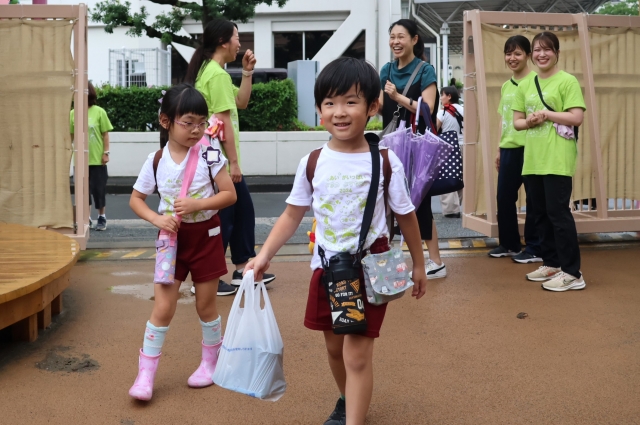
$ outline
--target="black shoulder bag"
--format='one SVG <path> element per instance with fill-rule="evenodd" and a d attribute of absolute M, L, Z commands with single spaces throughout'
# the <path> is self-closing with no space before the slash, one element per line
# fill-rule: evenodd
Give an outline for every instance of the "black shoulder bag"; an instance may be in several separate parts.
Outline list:
<path fill-rule="evenodd" d="M 372 220 L 376 203 L 380 176 L 380 156 L 378 144 L 373 141 L 369 141 L 370 150 L 372 158 L 372 178 L 364 212 L 358 247 L 355 255 L 345 252 L 340 253 L 327 260 L 324 249 L 318 245 L 318 251 L 324 271 L 323 281 L 328 297 L 333 321 L 332 326 L 334 334 L 344 334 L 361 333 L 367 331 L 367 324 L 365 315 L 361 276 L 361 261 L 363 250 Z"/>
<path fill-rule="evenodd" d="M 542 93 L 539 83 L 537 74 L 534 79 L 535 83 L 539 96 L 539 97 L 543 104 L 548 110 L 552 112 L 557 112 L 547 104 L 544 99 Z M 578 137 L 579 127 L 574 125 L 573 129 L 574 129 L 575 139 L 576 143 L 578 141 Z"/>

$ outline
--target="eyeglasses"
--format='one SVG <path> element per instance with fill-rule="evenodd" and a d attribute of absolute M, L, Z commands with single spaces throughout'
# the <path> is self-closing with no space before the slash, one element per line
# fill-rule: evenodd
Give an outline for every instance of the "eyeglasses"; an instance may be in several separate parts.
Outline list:
<path fill-rule="evenodd" d="M 207 128 L 208 124 L 206 121 L 201 123 L 183 122 L 178 120 L 174 120 L 174 122 L 180 125 L 186 129 L 187 130 L 192 132 L 192 131 L 196 129 L 199 131 L 203 131 Z"/>

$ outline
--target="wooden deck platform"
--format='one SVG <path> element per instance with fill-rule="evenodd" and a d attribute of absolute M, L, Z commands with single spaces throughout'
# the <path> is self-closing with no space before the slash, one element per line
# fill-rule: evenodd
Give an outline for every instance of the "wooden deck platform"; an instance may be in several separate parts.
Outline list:
<path fill-rule="evenodd" d="M 77 242 L 68 237 L 55 232 L 14 224 L 0 223 L 0 329 L 11 326 L 13 340 L 36 341 L 39 329 L 44 329 L 50 325 L 52 316 L 62 312 L 62 291 L 69 285 L 71 269 L 79 257 L 80 248 Z"/>

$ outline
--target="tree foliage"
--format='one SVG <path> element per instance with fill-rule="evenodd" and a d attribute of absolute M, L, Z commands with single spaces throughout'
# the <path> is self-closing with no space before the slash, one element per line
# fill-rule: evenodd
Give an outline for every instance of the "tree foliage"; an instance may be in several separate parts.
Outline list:
<path fill-rule="evenodd" d="M 195 20 L 202 22 L 203 27 L 211 20 L 215 18 L 223 18 L 238 22 L 245 22 L 254 16 L 256 6 L 263 4 L 269 5 L 276 4 L 280 7 L 284 6 L 287 0 L 202 0 L 202 5 L 178 0 L 149 0 L 156 4 L 173 6 L 171 11 L 162 13 L 156 16 L 154 21 L 149 24 L 149 13 L 145 7 L 141 6 L 139 11 L 132 11 L 130 1 L 110 0 L 105 0 L 97 3 L 91 11 L 91 19 L 96 22 L 101 22 L 105 24 L 105 32 L 112 33 L 115 27 L 124 26 L 130 27 L 126 34 L 133 36 L 140 36 L 144 34 L 153 38 L 158 38 L 167 43 L 175 42 L 197 48 L 197 39 L 187 36 L 177 35 L 186 19 L 190 17 Z"/>
<path fill-rule="evenodd" d="M 637 0 L 621 0 L 623 1 L 613 2 L 611 1 L 605 4 L 595 12 L 597 14 L 612 15 L 616 15 L 639 16 L 639 4 Z"/>

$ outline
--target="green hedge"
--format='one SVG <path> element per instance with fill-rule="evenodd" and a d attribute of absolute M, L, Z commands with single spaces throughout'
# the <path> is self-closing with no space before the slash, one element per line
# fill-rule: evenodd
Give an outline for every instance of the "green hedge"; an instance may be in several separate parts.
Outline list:
<path fill-rule="evenodd" d="M 288 131 L 296 129 L 297 113 L 297 99 L 294 82 L 287 78 L 286 80 L 276 80 L 265 83 L 257 83 L 252 86 L 252 94 L 247 109 L 239 110 L 240 131 Z"/>
<path fill-rule="evenodd" d="M 291 79 L 253 84 L 251 98 L 247 109 L 239 111 L 240 130 L 245 131 L 287 131 L 296 129 L 297 113 L 297 101 L 295 87 Z M 105 109 L 115 131 L 121 132 L 138 131 L 158 131 L 159 127 L 157 116 L 160 105 L 157 100 L 162 97 L 161 91 L 166 87 L 131 87 L 127 88 L 106 86 L 96 88 L 98 105 Z"/>
<path fill-rule="evenodd" d="M 130 88 L 105 86 L 96 88 L 98 106 L 104 108 L 114 128 L 113 131 L 122 132 L 147 131 L 159 131 L 158 112 L 160 105 L 158 101 L 162 96 L 163 87 L 138 87 L 134 86 Z"/>

